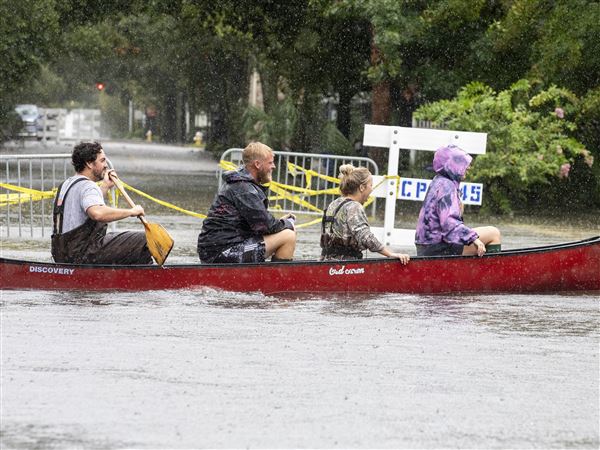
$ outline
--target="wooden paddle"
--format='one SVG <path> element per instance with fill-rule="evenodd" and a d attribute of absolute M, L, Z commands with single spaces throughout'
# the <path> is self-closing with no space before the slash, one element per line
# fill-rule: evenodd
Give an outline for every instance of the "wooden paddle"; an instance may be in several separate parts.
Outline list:
<path fill-rule="evenodd" d="M 138 216 L 145 228 L 148 249 L 158 265 L 163 265 L 169 254 L 174 244 L 174 241 L 165 229 L 159 224 L 151 223 L 147 221 L 145 217 L 143 215 Z M 111 173 L 110 176 L 115 185 L 131 207 L 135 207 L 135 204 L 126 192 L 121 182 L 115 174 Z"/>

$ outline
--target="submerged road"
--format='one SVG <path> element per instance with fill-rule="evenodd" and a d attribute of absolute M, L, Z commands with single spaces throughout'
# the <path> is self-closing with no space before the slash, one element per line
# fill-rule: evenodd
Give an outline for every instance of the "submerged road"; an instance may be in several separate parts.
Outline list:
<path fill-rule="evenodd" d="M 166 174 L 183 174 L 214 173 L 218 168 L 218 160 L 202 148 L 176 145 L 130 141 L 108 141 L 101 141 L 106 154 L 119 172 L 130 173 Z M 48 143 L 44 146 L 41 142 L 33 141 L 27 141 L 21 144 L 8 144 L 2 150 L 2 154 L 71 154 L 76 141 L 64 141 L 58 144 L 54 143 Z"/>

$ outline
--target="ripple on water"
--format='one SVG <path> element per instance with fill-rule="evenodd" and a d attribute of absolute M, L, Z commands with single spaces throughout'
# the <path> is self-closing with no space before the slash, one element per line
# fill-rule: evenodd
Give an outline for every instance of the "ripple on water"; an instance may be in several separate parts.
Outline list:
<path fill-rule="evenodd" d="M 2 297 L 3 446 L 14 448 L 87 447 L 192 447 L 202 441 L 209 447 L 490 447 L 556 447 L 565 442 L 597 445 L 598 339 L 599 299 L 592 295 L 481 295 L 427 296 L 394 294 L 378 295 L 264 295 L 201 289 L 134 293 L 5 291 Z"/>
<path fill-rule="evenodd" d="M 444 322 L 470 324 L 499 334 L 518 334 L 544 336 L 599 336 L 600 310 L 600 298 L 594 293 L 587 294 L 523 295 L 518 294 L 502 295 L 446 295 L 442 296 L 403 294 L 308 294 L 280 294 L 268 296 L 258 293 L 230 292 L 208 288 L 199 289 L 152 291 L 133 293 L 31 291 L 4 291 L 1 302 L 3 308 L 37 308 L 42 305 L 67 306 L 78 308 L 120 307 L 125 308 L 158 309 L 214 308 L 228 310 L 271 310 L 284 309 L 346 317 L 370 317 L 425 321 L 434 319 Z"/>

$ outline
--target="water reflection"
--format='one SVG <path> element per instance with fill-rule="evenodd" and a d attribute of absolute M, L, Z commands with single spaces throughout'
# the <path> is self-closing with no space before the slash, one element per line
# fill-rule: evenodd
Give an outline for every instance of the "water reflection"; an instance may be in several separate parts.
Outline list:
<path fill-rule="evenodd" d="M 436 298 L 424 298 L 423 306 L 427 315 L 442 317 L 448 321 L 471 323 L 498 333 L 507 335 L 518 334 L 533 336 L 578 336 L 599 336 L 600 314 L 599 309 L 600 299 L 594 295 L 574 295 L 570 296 L 554 295 L 489 295 Z"/>
<path fill-rule="evenodd" d="M 3 308 L 21 307 L 35 309 L 42 305 L 65 306 L 77 308 L 93 308 L 164 309 L 184 312 L 190 308 L 233 310 L 275 310 L 288 309 L 304 313 L 353 318 L 393 319 L 426 323 L 444 323 L 459 326 L 470 326 L 503 335 L 554 336 L 600 336 L 600 299 L 596 294 L 516 295 L 461 295 L 423 296 L 408 294 L 367 294 L 363 293 L 329 294 L 297 293 L 268 296 L 258 293 L 242 293 L 203 288 L 189 290 L 153 291 L 137 293 L 69 292 L 39 291 L 3 291 L 1 304 Z"/>
<path fill-rule="evenodd" d="M 63 424 L 55 426 L 47 426 L 39 424 L 13 424 L 9 423 L 8 425 L 3 424 L 1 437 L 2 448 L 21 449 L 34 450 L 38 449 L 61 448 L 91 448 L 95 449 L 116 448 L 131 448 L 138 447 L 139 443 L 132 441 L 115 440 L 90 436 L 86 431 L 85 427 L 73 424 Z"/>

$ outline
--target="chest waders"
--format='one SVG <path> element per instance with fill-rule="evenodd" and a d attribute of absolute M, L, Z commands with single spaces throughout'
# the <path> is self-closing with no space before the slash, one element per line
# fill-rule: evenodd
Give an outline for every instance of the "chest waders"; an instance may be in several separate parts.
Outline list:
<path fill-rule="evenodd" d="M 83 224 L 65 233 L 62 233 L 64 209 L 64 205 L 69 192 L 74 185 L 81 181 L 85 181 L 85 178 L 77 178 L 68 188 L 61 202 L 59 198 L 63 183 L 59 186 L 54 204 L 53 213 L 53 233 L 51 237 L 51 250 L 52 256 L 55 262 L 62 262 L 79 264 L 96 262 L 94 256 L 102 246 L 102 242 L 107 230 L 107 224 L 95 221 L 88 217 Z"/>
<path fill-rule="evenodd" d="M 352 200 L 347 198 L 340 203 L 331 216 L 326 215 L 328 207 L 325 210 L 323 214 L 321 240 L 322 254 L 322 258 L 327 259 L 363 259 L 363 253 L 358 249 L 350 247 L 339 237 L 334 236 L 333 231 L 333 226 L 335 219 L 341 208 Z M 329 231 L 328 233 L 325 226 L 329 223 Z"/>
<path fill-rule="evenodd" d="M 111 265 L 118 264 L 128 265 L 137 264 L 152 264 L 152 258 L 147 246 L 145 232 L 125 231 L 121 232 L 107 233 L 107 224 L 93 220 L 88 217 L 84 223 L 78 227 L 62 234 L 62 228 L 65 200 L 71 187 L 79 181 L 85 180 L 85 178 L 79 178 L 73 182 L 65 194 L 61 203 L 58 200 L 62 186 L 60 186 L 54 205 L 53 215 L 54 229 L 52 237 L 52 255 L 55 261 L 79 264 L 107 264 Z"/>

